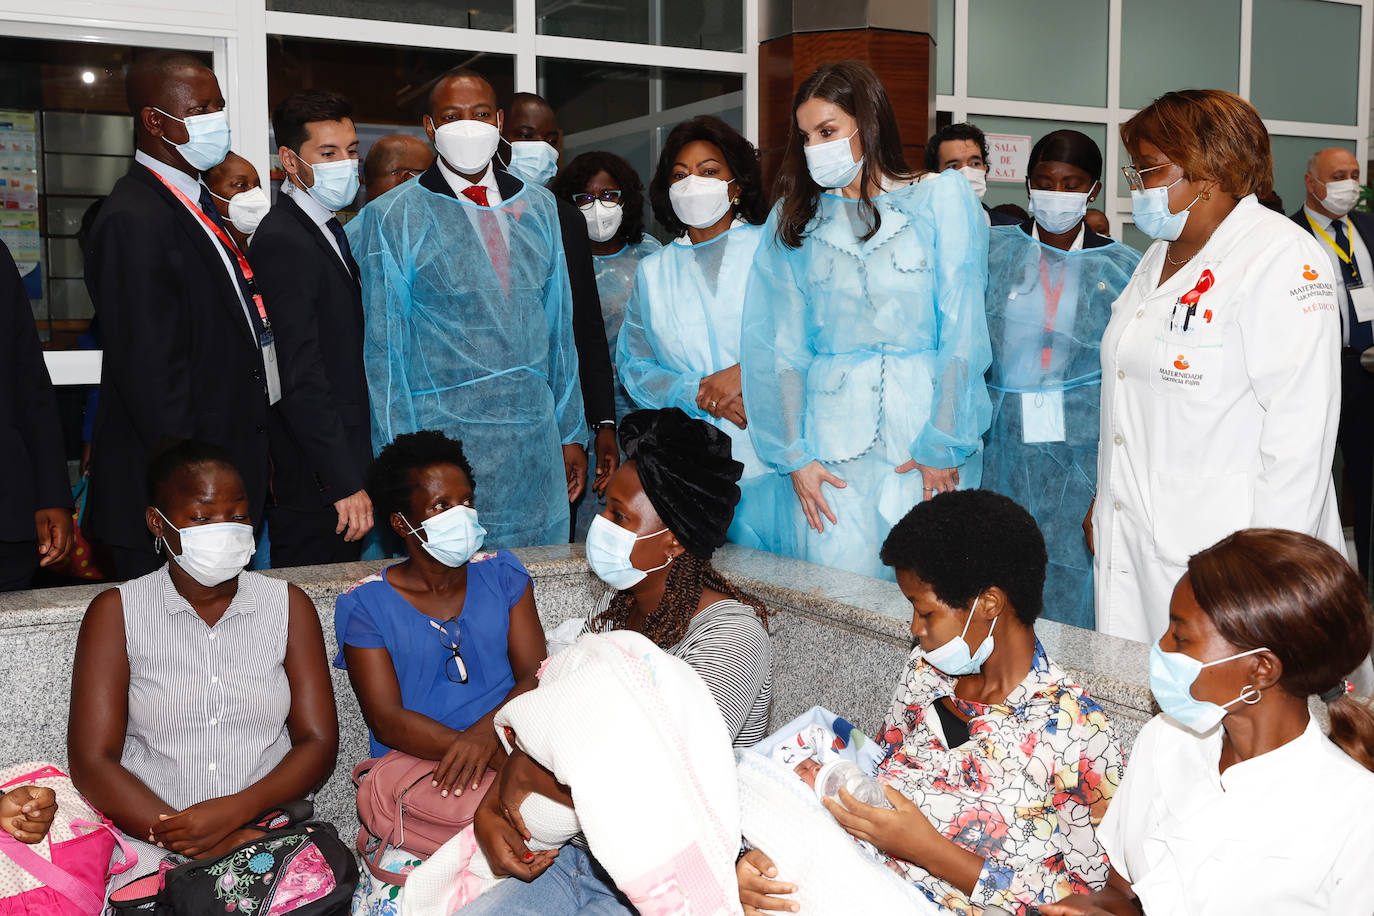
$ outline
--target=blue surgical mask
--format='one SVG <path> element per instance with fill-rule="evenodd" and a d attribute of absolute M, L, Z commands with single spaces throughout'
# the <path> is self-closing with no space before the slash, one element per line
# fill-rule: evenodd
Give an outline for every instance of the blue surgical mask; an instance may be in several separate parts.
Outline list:
<path fill-rule="evenodd" d="M 1087 210 L 1089 193 L 1075 192 L 1029 189 L 1029 212 L 1043 231 L 1056 235 L 1065 233 L 1077 226 L 1082 220 Z"/>
<path fill-rule="evenodd" d="M 864 161 L 864 157 L 854 160 L 850 144 L 853 134 L 850 136 L 803 147 L 803 151 L 808 171 L 813 181 L 823 189 L 843 188 L 849 185 L 858 173 Z"/>
<path fill-rule="evenodd" d="M 306 190 L 313 198 L 330 211 L 338 211 L 350 204 L 356 198 L 359 188 L 358 161 L 354 159 L 347 159 L 318 163 L 309 163 L 298 157 L 297 161 L 309 168 L 314 176 L 314 184 Z"/>
<path fill-rule="evenodd" d="M 992 634 L 998 618 L 994 619 L 987 636 L 975 651 L 971 652 L 965 638 L 974 613 L 970 611 L 969 617 L 960 636 L 932 650 L 922 650 L 923 656 L 927 662 L 939 670 L 952 677 L 959 677 L 979 672 L 996 645 Z"/>
<path fill-rule="evenodd" d="M 558 152 L 552 145 L 543 141 L 512 141 L 508 171 L 525 182 L 543 186 L 557 173 Z"/>
<path fill-rule="evenodd" d="M 585 545 L 586 558 L 593 572 L 608 585 L 618 590 L 625 590 L 639 583 L 650 573 L 663 569 L 671 563 L 671 558 L 659 566 L 649 570 L 638 570 L 630 559 L 635 543 L 639 540 L 658 536 L 667 532 L 667 528 L 647 535 L 639 536 L 599 515 L 593 519 L 588 532 Z"/>
<path fill-rule="evenodd" d="M 1151 649 L 1149 670 L 1151 690 L 1161 710 L 1179 723 L 1200 734 L 1208 732 L 1221 722 L 1226 714 L 1226 709 L 1238 702 L 1256 703 L 1260 692 L 1249 686 L 1235 699 L 1222 705 L 1196 699 L 1190 691 L 1202 669 L 1268 650 L 1264 648 L 1257 648 L 1215 661 L 1204 663 L 1184 653 L 1163 651 L 1157 642 Z"/>
<path fill-rule="evenodd" d="M 420 537 L 424 550 L 442 564 L 456 569 L 466 564 L 482 545 L 487 531 L 479 524 L 477 512 L 472 507 L 459 505 L 441 512 L 425 520 L 419 529 L 412 526 L 402 513 L 402 519 L 409 526 L 409 533 L 419 536 L 422 529 L 424 535 Z"/>
<path fill-rule="evenodd" d="M 1160 240 L 1172 241 L 1177 239 L 1185 226 L 1192 205 L 1200 198 L 1200 194 L 1182 210 L 1176 213 L 1170 210 L 1168 190 L 1184 179 L 1181 177 L 1169 185 L 1131 191 L 1133 220 L 1136 226 L 1149 237 Z"/>
<path fill-rule="evenodd" d="M 230 151 L 231 143 L 231 134 L 225 110 L 182 118 L 177 118 L 154 106 L 153 109 L 168 118 L 183 123 L 187 129 L 188 141 L 179 144 L 172 142 L 164 135 L 161 139 L 176 148 L 188 165 L 200 171 L 205 171 L 221 163 Z"/>

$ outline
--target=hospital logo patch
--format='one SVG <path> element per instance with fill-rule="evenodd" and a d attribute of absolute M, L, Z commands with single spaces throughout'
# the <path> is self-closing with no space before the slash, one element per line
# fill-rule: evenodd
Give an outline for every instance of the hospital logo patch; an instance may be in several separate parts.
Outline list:
<path fill-rule="evenodd" d="M 1319 273 L 1309 265 L 1304 265 L 1304 269 L 1302 274 L 1303 278 L 1309 281 L 1316 281 L 1319 277 Z"/>

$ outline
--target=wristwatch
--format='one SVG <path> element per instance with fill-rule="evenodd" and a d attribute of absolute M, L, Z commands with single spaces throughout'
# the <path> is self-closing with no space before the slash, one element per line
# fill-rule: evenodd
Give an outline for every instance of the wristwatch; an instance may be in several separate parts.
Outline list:
<path fill-rule="evenodd" d="M 615 420 L 603 420 L 594 424 L 593 429 L 598 432 L 602 430 L 607 429 L 614 431 L 617 425 Z"/>

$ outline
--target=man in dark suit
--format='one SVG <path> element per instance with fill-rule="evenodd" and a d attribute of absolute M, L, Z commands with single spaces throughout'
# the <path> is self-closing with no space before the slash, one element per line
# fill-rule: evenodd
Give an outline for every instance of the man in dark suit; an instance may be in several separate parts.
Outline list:
<path fill-rule="evenodd" d="M 607 479 L 619 466 L 619 450 L 616 433 L 613 372 L 585 219 L 571 201 L 558 199 L 558 212 L 573 301 L 573 331 L 579 362 L 579 374 L 587 422 L 593 432 L 597 479 Z M 530 147 L 552 150 L 554 166 L 562 151 L 562 133 L 551 105 L 534 93 L 516 93 L 502 127 L 502 136 L 511 145 L 510 172 L 522 180 L 546 184 L 553 174 L 534 174 L 529 163 L 540 163 L 536 157 L 518 155 L 521 150 Z"/>
<path fill-rule="evenodd" d="M 249 250 L 272 321 L 282 373 L 283 398 L 269 414 L 269 443 L 272 460 L 272 484 L 267 515 L 273 568 L 358 560 L 362 538 L 372 526 L 372 504 L 362 486 L 372 456 L 366 379 L 362 364 L 363 315 L 358 273 L 335 210 L 351 205 L 358 192 L 358 141 L 348 101 L 335 93 L 309 88 L 288 97 L 274 111 L 272 122 L 286 181 L 275 207 L 263 218 Z"/>
<path fill-rule="evenodd" d="M 65 557 L 73 541 L 72 503 L 56 401 L 35 328 L 34 317 L 17 268 L 8 248 L 0 241 L 0 323 L 10 330 L 0 333 L 0 475 L 5 483 L 0 488 L 0 592 L 27 588 L 38 566 L 50 566 Z"/>
<path fill-rule="evenodd" d="M 929 172 L 959 170 L 970 183 L 981 203 L 986 192 L 986 176 L 990 169 L 988 145 L 983 131 L 972 123 L 963 122 L 948 125 L 929 138 L 924 149 L 924 168 Z M 1014 216 L 993 211 L 983 204 L 985 215 L 990 225 L 1014 225 L 1020 221 Z"/>
<path fill-rule="evenodd" d="M 141 576 L 162 563 L 143 519 L 148 500 L 145 479 L 151 456 L 174 442 L 194 437 L 227 450 L 243 476 L 254 521 L 260 520 L 267 487 L 267 411 L 270 398 L 279 395 L 274 349 L 254 289 L 205 187 L 199 183 L 200 172 L 221 162 L 229 149 L 229 134 L 222 95 L 213 72 L 196 58 L 181 53 L 159 51 L 142 54 L 132 65 L 125 85 L 135 125 L 136 159 L 106 200 L 93 227 L 85 254 L 85 279 L 99 316 L 104 352 L 100 400 L 94 427 L 87 533 L 111 547 L 119 579 Z"/>
<path fill-rule="evenodd" d="M 1340 277 L 1342 346 L 1341 355 L 1342 399 L 1338 433 L 1353 514 L 1352 521 L 1360 571 L 1367 579 L 1370 573 L 1371 501 L 1374 497 L 1374 376 L 1362 366 L 1362 354 L 1374 355 L 1374 269 L 1370 256 L 1374 248 L 1374 215 L 1352 211 L 1361 193 L 1359 160 L 1342 147 L 1320 150 L 1310 158 L 1304 180 L 1306 192 L 1304 207 L 1292 215 L 1293 221 L 1315 237 L 1328 256 L 1330 276 Z"/>

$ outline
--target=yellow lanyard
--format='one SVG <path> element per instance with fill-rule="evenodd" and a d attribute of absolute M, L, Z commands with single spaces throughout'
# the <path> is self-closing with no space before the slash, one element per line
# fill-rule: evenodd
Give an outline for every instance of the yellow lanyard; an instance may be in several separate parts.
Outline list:
<path fill-rule="evenodd" d="M 1342 251 L 1328 233 L 1313 220 L 1310 215 L 1305 215 L 1314 232 L 1327 243 L 1343 262 L 1353 268 L 1358 275 L 1358 271 L 1353 262 L 1353 236 L 1351 232 L 1352 228 L 1348 224 L 1348 219 L 1343 220 L 1347 223 L 1347 237 L 1350 248 L 1349 252 Z"/>

